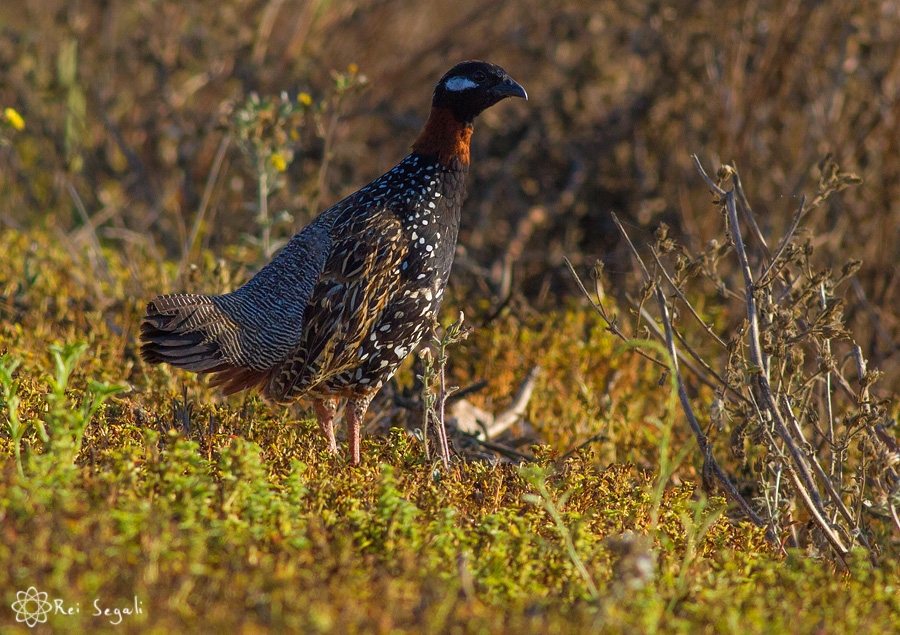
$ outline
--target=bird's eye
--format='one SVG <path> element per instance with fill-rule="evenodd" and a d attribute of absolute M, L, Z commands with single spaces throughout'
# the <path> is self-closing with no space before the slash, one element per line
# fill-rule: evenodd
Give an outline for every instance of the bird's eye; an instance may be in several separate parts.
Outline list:
<path fill-rule="evenodd" d="M 475 81 L 480 82 L 484 81 L 486 79 L 486 75 L 484 72 L 480 71 L 476 71 L 472 76 L 472 77 Z"/>

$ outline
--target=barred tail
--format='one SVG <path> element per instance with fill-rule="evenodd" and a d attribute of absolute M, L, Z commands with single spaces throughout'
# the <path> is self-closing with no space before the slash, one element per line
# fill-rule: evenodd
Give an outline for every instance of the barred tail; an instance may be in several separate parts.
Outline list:
<path fill-rule="evenodd" d="M 250 368 L 241 363 L 240 325 L 230 318 L 214 301 L 213 297 L 190 294 L 172 294 L 158 297 L 148 303 L 147 313 L 141 326 L 141 357 L 148 363 L 154 364 L 165 363 L 197 373 L 217 373 L 211 384 L 222 387 L 227 395 L 259 384 L 267 378 L 269 370 Z"/>

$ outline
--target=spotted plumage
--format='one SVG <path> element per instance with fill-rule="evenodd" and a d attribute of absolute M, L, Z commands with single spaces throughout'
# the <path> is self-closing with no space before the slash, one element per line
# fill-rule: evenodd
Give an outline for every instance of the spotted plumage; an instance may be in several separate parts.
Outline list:
<path fill-rule="evenodd" d="M 408 155 L 396 167 L 321 214 L 293 238 L 277 256 L 240 289 L 218 296 L 179 294 L 160 296 L 149 302 L 141 330 L 143 359 L 150 363 L 168 363 L 194 372 L 214 374 L 212 382 L 228 394 L 256 386 L 275 401 L 286 403 L 301 397 L 311 398 L 323 434 L 332 453 L 336 451 L 333 424 L 339 398 L 346 398 L 351 461 L 359 463 L 359 426 L 371 399 L 428 331 L 441 304 L 454 254 L 469 162 L 469 146 L 473 120 L 480 112 L 508 96 L 526 97 L 525 91 L 497 66 L 479 62 L 465 62 L 454 67 L 442 78 L 434 92 L 431 114 Z"/>

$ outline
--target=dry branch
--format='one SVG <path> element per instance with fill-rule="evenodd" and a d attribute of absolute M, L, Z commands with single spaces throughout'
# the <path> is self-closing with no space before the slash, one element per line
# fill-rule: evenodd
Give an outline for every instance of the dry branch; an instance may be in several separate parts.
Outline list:
<path fill-rule="evenodd" d="M 700 426 L 693 411 L 678 364 L 678 354 L 674 341 L 673 330 L 666 301 L 658 283 L 651 278 L 647 269 L 617 216 L 613 213 L 612 218 L 628 244 L 648 284 L 652 284 L 664 327 L 666 347 L 669 353 L 678 388 L 678 397 L 703 456 L 704 466 L 704 473 L 711 472 L 720 483 L 730 499 L 737 504 L 752 522 L 758 526 L 763 527 L 767 524 L 756 513 L 736 489 L 715 459 L 710 442 Z M 767 536 L 772 543 L 776 542 L 774 533 L 767 529 Z"/>
<path fill-rule="evenodd" d="M 818 270 L 812 257 L 815 240 L 796 240 L 803 218 L 832 194 L 859 180 L 857 176 L 842 172 L 829 158 L 822 162 L 818 194 L 807 204 L 805 196 L 773 253 L 758 226 L 740 177 L 731 165 L 718 168 L 718 182 L 710 178 L 695 155 L 692 159 L 723 212 L 726 241 L 713 241 L 696 256 L 658 230 L 657 249 L 650 247 L 654 268 L 647 266 L 619 220 L 612 216 L 638 267 L 640 289 L 622 293 L 633 303 L 637 325 L 646 324 L 665 345 L 681 405 L 703 456 L 704 477 L 715 479 L 752 522 L 768 528 L 767 535 L 775 544 L 824 549 L 845 567 L 852 546 L 864 546 L 874 566 L 891 533 L 900 529 L 900 479 L 894 466 L 900 459 L 890 434 L 887 408 L 869 390 L 877 379 L 844 325 L 839 285 L 852 286 L 858 261 L 849 261 L 838 274 L 829 269 Z M 707 431 L 700 426 L 681 373 L 681 366 L 689 368 L 701 382 L 717 391 Z M 712 284 L 724 310 L 711 325 L 704 318 L 705 304 L 692 304 L 685 284 Z M 729 430 L 732 454 L 739 464 L 727 472 L 716 458 L 711 432 Z M 598 299 L 591 297 L 569 264 L 579 287 L 610 328 L 620 338 L 627 339 Z M 674 307 L 684 305 L 692 317 L 676 328 L 673 323 Z M 750 254 L 740 223 L 749 225 L 758 254 Z M 722 331 L 720 319 L 739 327 L 737 332 Z M 743 474 L 740 492 L 729 474 Z M 643 305 L 653 296 L 659 311 Z M 674 294 L 665 295 L 662 284 L 673 288 Z M 668 263 L 669 257 L 675 260 L 674 275 Z"/>

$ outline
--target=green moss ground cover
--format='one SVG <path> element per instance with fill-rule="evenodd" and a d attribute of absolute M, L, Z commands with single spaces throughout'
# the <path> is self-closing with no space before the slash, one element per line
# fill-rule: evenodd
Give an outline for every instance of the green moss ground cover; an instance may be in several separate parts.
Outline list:
<path fill-rule="evenodd" d="M 659 495 L 656 474 L 660 428 L 652 422 L 667 420 L 666 389 L 576 312 L 564 311 L 529 323 L 504 321 L 472 336 L 453 371 L 461 381 L 481 374 L 491 379 L 486 401 L 502 402 L 519 369 L 540 362 L 546 370 L 529 415 L 560 449 L 605 425 L 620 462 L 611 463 L 609 442 L 598 443 L 564 460 L 551 446 L 536 449 L 537 461 L 525 467 L 458 462 L 448 476 L 436 471 L 415 439 L 399 429 L 364 440 L 364 463 L 356 469 L 327 454 L 305 410 L 271 407 L 255 396 L 220 400 L 199 381 L 165 369 L 145 369 L 137 359 L 134 335 L 143 287 L 151 288 L 167 275 L 149 260 L 132 269 L 107 251 L 109 278 L 96 286 L 81 263 L 44 232 L 2 235 L 0 353 L 20 364 L 12 373 L 16 417 L 22 427 L 20 473 L 6 392 L 0 450 L 0 618 L 4 631 L 28 632 L 10 609 L 19 592 L 32 586 L 78 614 L 51 613 L 35 632 L 81 632 L 87 629 L 132 632 L 511 632 L 784 632 L 807 633 L 892 632 L 900 630 L 900 593 L 895 562 L 874 570 L 861 554 L 845 572 L 799 553 L 780 554 L 754 527 L 735 521 L 721 499 L 707 499 L 689 479 L 694 470 L 688 461 Z M 600 405 L 590 398 L 569 399 L 561 392 L 572 386 L 585 395 L 602 396 L 612 368 L 628 379 Z M 192 275 L 212 285 L 217 264 L 211 258 Z M 131 608 L 136 600 L 140 614 L 95 616 L 97 609 Z"/>

